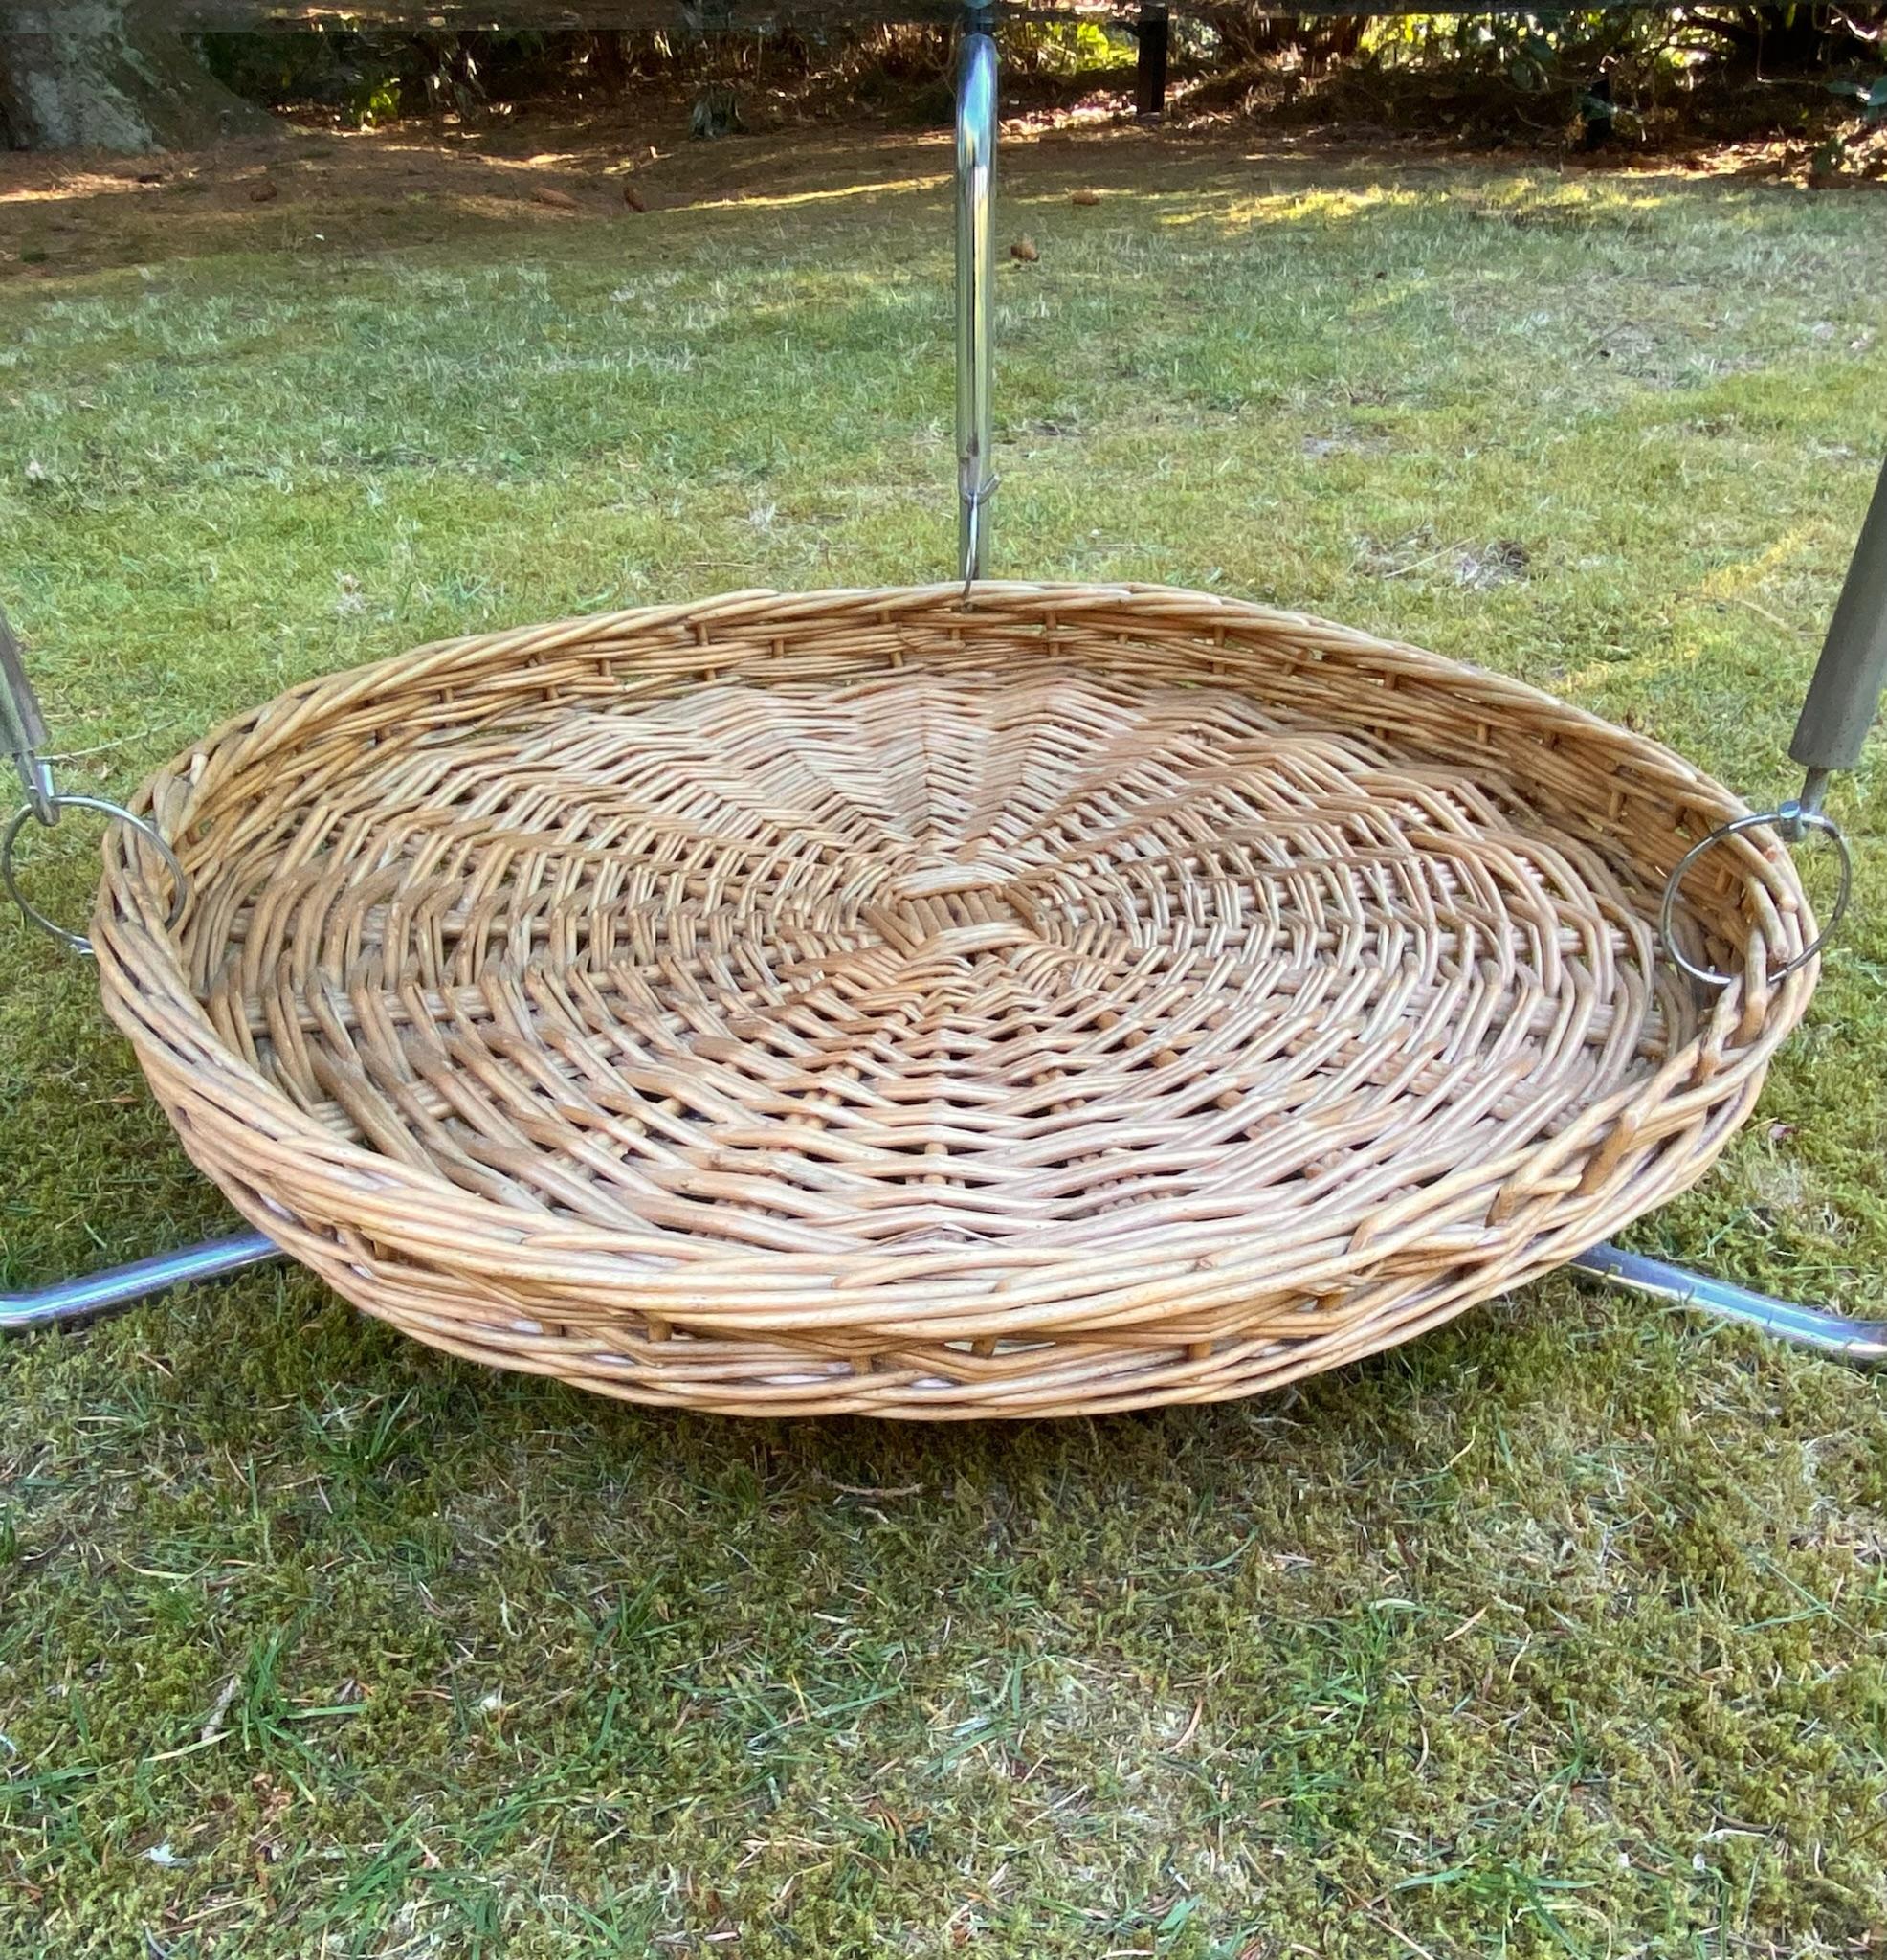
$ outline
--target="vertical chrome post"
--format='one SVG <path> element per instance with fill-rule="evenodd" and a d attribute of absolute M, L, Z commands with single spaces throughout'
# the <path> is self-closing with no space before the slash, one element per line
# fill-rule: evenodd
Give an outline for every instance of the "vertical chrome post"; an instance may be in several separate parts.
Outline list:
<path fill-rule="evenodd" d="M 994 255 L 993 216 L 997 103 L 997 49 L 980 15 L 973 15 L 960 53 L 956 106 L 956 299 L 957 434 L 960 505 L 959 569 L 966 587 L 984 575 L 988 542 L 988 502 L 994 490 L 991 403 Z"/>

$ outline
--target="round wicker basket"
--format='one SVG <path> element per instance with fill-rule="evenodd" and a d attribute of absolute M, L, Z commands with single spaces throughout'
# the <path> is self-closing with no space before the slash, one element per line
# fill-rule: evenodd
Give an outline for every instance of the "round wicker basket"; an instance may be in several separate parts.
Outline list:
<path fill-rule="evenodd" d="M 191 1156 L 250 1220 L 360 1306 L 447 1350 L 640 1401 L 764 1414 L 840 1411 L 923 1417 L 1067 1414 L 1242 1395 L 1387 1347 L 1563 1262 L 1695 1181 L 1750 1110 L 1770 1057 L 1810 998 L 1813 964 L 1776 979 L 1814 931 L 1786 851 L 1762 830 L 1713 852 L 1681 895 L 1685 950 L 1739 975 L 1713 994 L 1657 957 L 1658 893 L 1686 846 L 1743 806 L 1664 749 L 1521 685 L 1315 620 L 1168 589 L 994 585 L 722 598 L 450 642 L 303 686 L 221 728 L 141 792 L 195 886 L 175 929 L 169 873 L 127 828 L 114 833 L 93 929 L 106 1001 Z"/>

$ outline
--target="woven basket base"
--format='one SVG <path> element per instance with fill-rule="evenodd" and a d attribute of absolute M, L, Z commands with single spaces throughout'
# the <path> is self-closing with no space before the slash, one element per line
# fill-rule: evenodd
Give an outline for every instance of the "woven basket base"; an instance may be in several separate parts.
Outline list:
<path fill-rule="evenodd" d="M 198 883 L 189 916 L 168 936 L 162 869 L 131 840 L 115 845 L 97 921 L 106 995 L 191 1152 L 250 1217 L 361 1305 L 442 1348 L 635 1399 L 735 1411 L 1021 1415 L 1236 1396 L 1383 1348 L 1569 1257 L 1695 1179 L 1750 1107 L 1769 1052 L 1807 1004 L 1809 980 L 1765 980 L 1802 943 L 1804 913 L 1785 856 L 1756 840 L 1686 912 L 1685 930 L 1746 977 L 1708 998 L 1657 960 L 1651 923 L 1668 865 L 1733 802 L 1658 748 L 1510 684 L 1317 623 L 1178 593 L 989 587 L 967 612 L 946 591 L 733 599 L 455 644 L 305 689 L 223 731 L 150 787 L 149 799 Z"/>

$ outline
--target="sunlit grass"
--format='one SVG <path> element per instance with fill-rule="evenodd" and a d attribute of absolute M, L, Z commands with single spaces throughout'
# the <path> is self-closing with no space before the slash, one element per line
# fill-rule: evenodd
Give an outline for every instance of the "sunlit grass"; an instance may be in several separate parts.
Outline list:
<path fill-rule="evenodd" d="M 77 1955 L 1161 1954 L 1828 1954 L 1864 1951 L 1887 1923 L 1887 1412 L 1868 1378 L 1558 1279 L 1285 1399 L 1197 1413 L 966 1434 L 647 1416 L 445 1361 L 358 1319 L 302 1275 L 276 1270 L 1 1353 L 0 1953 Z M 953 540 L 948 201 L 923 145 L 887 150 L 881 174 L 801 173 L 784 142 L 671 210 L 553 221 L 522 206 L 232 201 L 179 232 L 116 194 L 97 271 L 41 265 L 0 288 L 0 580 L 77 786 L 121 790 L 211 724 L 295 680 L 441 635 L 741 586 L 898 582 L 947 575 Z M 1791 718 L 1887 438 L 1886 263 L 1875 203 L 1723 185 L 1101 145 L 1010 151 L 1004 222 L 1041 249 L 1001 274 L 999 571 L 1169 580 L 1303 606 L 1533 680 L 1663 737 L 1755 798 L 1787 791 Z M 1781 1292 L 1887 1313 L 1887 906 L 1869 765 L 1837 797 L 1861 849 L 1856 914 L 1756 1120 L 1700 1191 L 1645 1223 L 1635 1240 Z M 0 1283 L 20 1285 L 227 1222 L 157 1118 L 80 966 L 0 918 Z M 96 864 L 80 830 L 35 843 L 34 892 L 77 919 Z M 0 206 L 0 241 L 68 240 L 33 202 Z"/>

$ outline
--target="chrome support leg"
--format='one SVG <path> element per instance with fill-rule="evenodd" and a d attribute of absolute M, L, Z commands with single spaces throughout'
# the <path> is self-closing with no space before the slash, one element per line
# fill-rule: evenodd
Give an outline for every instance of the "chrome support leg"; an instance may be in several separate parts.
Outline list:
<path fill-rule="evenodd" d="M 281 1256 L 278 1247 L 253 1231 L 107 1269 L 32 1292 L 0 1295 L 0 1332 L 13 1332 L 102 1317 L 178 1285 L 223 1277 Z"/>
<path fill-rule="evenodd" d="M 1661 1260 L 1604 1244 L 1571 1261 L 1571 1268 L 1609 1282 L 1749 1325 L 1787 1342 L 1858 1365 L 1887 1362 L 1887 1322 L 1863 1320 L 1794 1303 Z"/>

